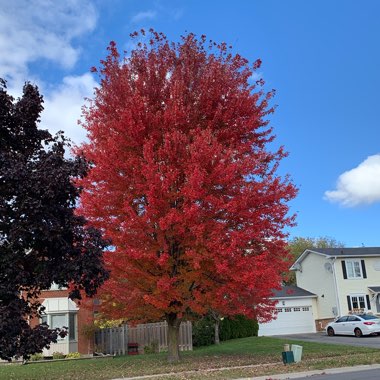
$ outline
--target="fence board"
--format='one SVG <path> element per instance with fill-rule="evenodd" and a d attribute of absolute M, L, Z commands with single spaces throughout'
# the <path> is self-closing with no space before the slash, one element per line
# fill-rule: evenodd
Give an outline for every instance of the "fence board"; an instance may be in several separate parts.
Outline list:
<path fill-rule="evenodd" d="M 151 347 L 156 346 L 160 352 L 167 350 L 168 345 L 167 340 L 167 333 L 168 327 L 166 322 L 161 322 L 157 323 L 141 324 L 134 327 L 123 325 L 119 327 L 111 328 L 101 329 L 95 333 L 95 351 L 104 353 L 105 354 L 120 355 L 128 353 L 128 343 L 138 343 L 140 353 L 143 352 L 144 347 L 149 346 Z M 192 326 L 191 322 L 181 322 L 179 334 L 179 348 L 181 351 L 192 350 Z"/>

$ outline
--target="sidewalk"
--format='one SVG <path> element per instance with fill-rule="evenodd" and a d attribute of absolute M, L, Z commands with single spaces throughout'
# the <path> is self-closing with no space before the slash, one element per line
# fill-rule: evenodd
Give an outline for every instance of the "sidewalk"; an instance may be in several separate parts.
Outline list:
<path fill-rule="evenodd" d="M 305 377 L 309 377 L 315 375 L 322 375 L 335 374 L 349 372 L 363 371 L 376 369 L 380 369 L 380 364 L 374 364 L 372 365 L 364 365 L 347 367 L 333 368 L 329 369 L 300 372 L 282 374 L 274 375 L 269 375 L 257 377 L 253 377 L 236 379 L 234 380 L 279 380 L 296 379 Z"/>

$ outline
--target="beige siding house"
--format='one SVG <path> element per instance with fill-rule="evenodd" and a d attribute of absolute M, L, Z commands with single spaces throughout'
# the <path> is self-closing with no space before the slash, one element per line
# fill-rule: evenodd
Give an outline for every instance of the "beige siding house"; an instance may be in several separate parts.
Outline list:
<path fill-rule="evenodd" d="M 380 315 L 380 247 L 369 248 L 362 247 L 360 248 L 331 248 L 306 250 L 296 261 L 290 269 L 296 272 L 297 287 L 298 286 L 317 295 L 317 300 L 314 312 L 317 327 L 320 331 L 327 323 L 338 316 L 353 312 L 370 312 Z"/>

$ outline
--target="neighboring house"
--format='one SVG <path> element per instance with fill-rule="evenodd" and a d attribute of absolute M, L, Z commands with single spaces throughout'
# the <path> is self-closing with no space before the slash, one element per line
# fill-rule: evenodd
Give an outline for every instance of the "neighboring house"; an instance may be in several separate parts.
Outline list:
<path fill-rule="evenodd" d="M 296 277 L 297 285 L 317 295 L 315 314 L 317 329 L 322 331 L 328 322 L 339 316 L 352 312 L 371 312 L 375 314 L 380 314 L 380 247 L 370 248 L 363 247 L 359 248 L 341 248 L 307 249 L 303 253 L 289 269 L 296 271 Z"/>
<path fill-rule="evenodd" d="M 268 323 L 259 324 L 258 336 L 266 336 L 303 333 L 311 333 L 316 331 L 314 312 L 316 305 L 316 300 L 317 296 L 315 294 L 293 285 L 284 286 L 278 291 L 274 291 L 273 299 L 277 300 L 276 307 L 277 317 Z"/>
<path fill-rule="evenodd" d="M 59 352 L 65 354 L 72 352 L 78 352 L 82 354 L 93 354 L 93 338 L 86 335 L 86 326 L 92 323 L 93 319 L 94 311 L 87 309 L 89 308 L 79 307 L 78 302 L 71 301 L 68 297 L 69 293 L 67 289 L 59 289 L 54 283 L 50 290 L 41 292 L 40 301 L 45 308 L 44 314 L 39 321 L 31 320 L 32 325 L 45 322 L 53 329 L 56 328 L 68 327 L 68 333 L 65 338 L 58 338 L 58 342 L 50 344 L 50 349 L 44 349 L 43 354 L 50 357 L 54 352 Z"/>

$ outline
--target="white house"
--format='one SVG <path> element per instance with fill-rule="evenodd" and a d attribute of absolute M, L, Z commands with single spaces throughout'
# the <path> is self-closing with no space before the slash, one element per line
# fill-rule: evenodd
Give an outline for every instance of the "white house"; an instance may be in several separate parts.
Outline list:
<path fill-rule="evenodd" d="M 380 247 L 362 247 L 358 248 L 342 248 L 308 249 L 297 259 L 290 269 L 296 272 L 297 285 L 306 290 L 316 295 L 315 318 L 318 330 L 323 329 L 327 323 L 340 315 L 344 315 L 350 312 L 371 312 L 375 314 L 380 314 Z"/>

